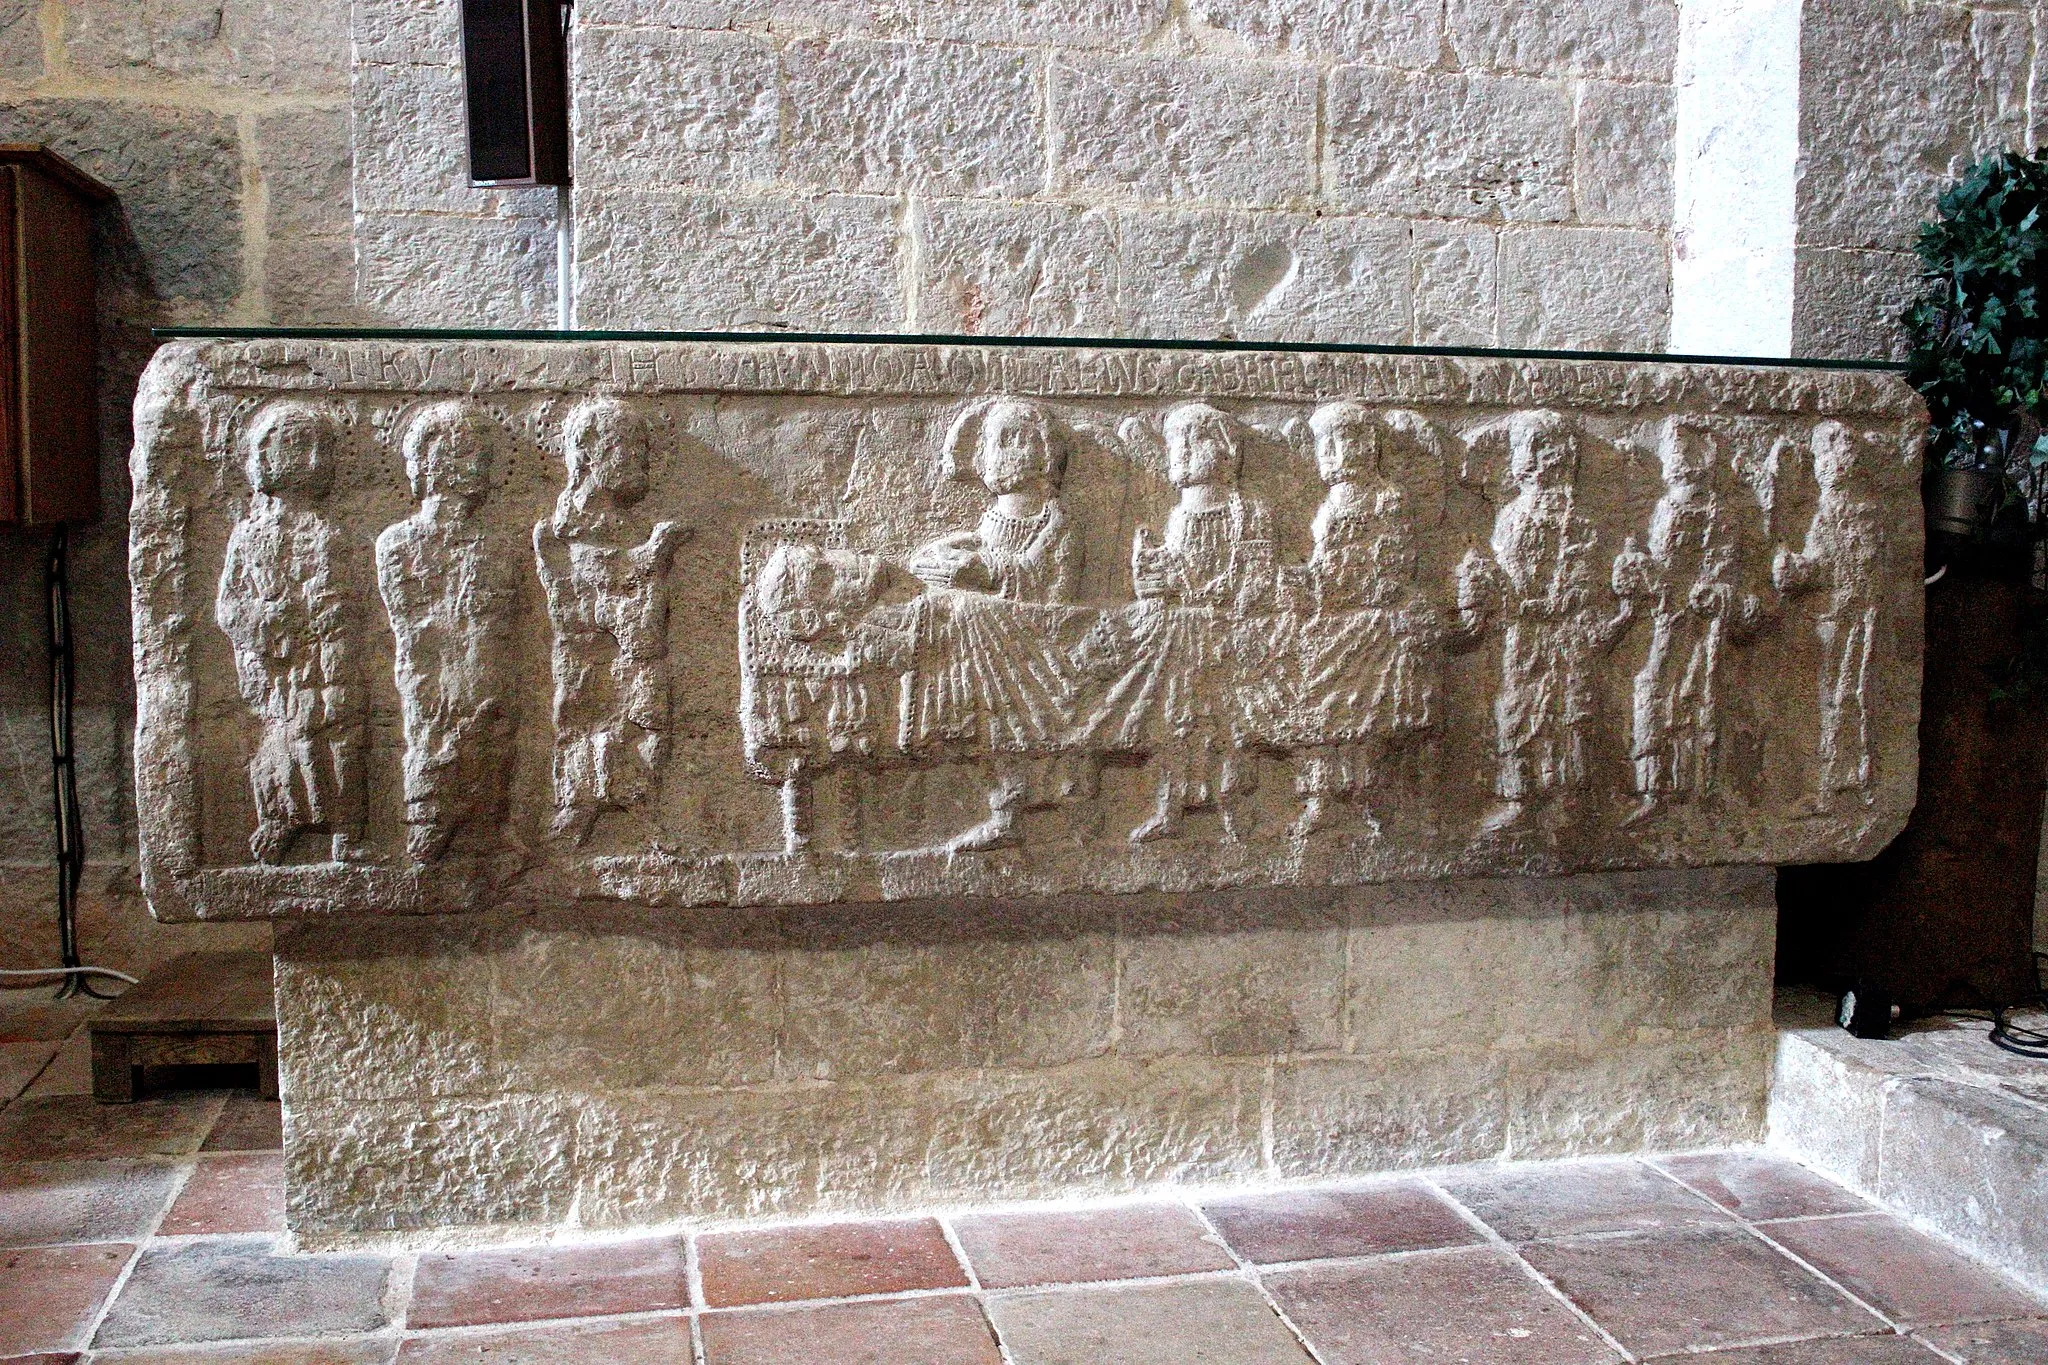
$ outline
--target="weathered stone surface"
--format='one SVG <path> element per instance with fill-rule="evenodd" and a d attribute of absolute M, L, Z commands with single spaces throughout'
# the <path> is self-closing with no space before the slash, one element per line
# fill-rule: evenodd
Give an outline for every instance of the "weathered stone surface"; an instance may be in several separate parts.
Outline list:
<path fill-rule="evenodd" d="M 1503 233 L 1501 244 L 1501 342 L 1514 347 L 1652 352 L 1662 349 L 1670 326 L 1670 265 L 1666 243 L 1657 235 L 1616 230 L 1556 228 Z"/>
<path fill-rule="evenodd" d="M 605 269 L 579 278 L 577 304 L 579 325 L 600 328 L 879 330 L 900 327 L 904 313 L 900 203 L 873 196 L 828 196 L 816 199 L 751 199 L 720 195 L 656 195 L 617 190 L 578 195 L 578 259 L 605 261 Z"/>
<path fill-rule="evenodd" d="M 1674 94 L 1669 86 L 1589 81 L 1579 86 L 1574 154 L 1575 200 L 1579 222 L 1661 230 L 1671 224 L 1673 208 L 1673 178 Z"/>
<path fill-rule="evenodd" d="M 120 205 L 101 218 L 99 245 L 103 283 L 125 293 L 210 304 L 230 301 L 242 286 L 242 153 L 232 117 L 118 100 L 41 98 L 0 105 L 0 141 L 45 143 L 115 190 Z"/>
<path fill-rule="evenodd" d="M 1324 339 L 1399 345 L 1408 338 L 1410 323 L 1408 224 L 1396 221 L 1267 213 L 1151 213 L 1127 211 L 1118 214 L 1121 335 L 1175 338 L 1221 338 L 1296 341 Z"/>
<path fill-rule="evenodd" d="M 467 325 L 518 328 L 553 327 L 556 321 L 556 230 L 552 218 L 468 217 L 434 213 L 363 213 L 356 218 L 356 297 L 366 312 L 388 324 L 439 327 L 459 318 Z"/>
<path fill-rule="evenodd" d="M 1403 72 L 1348 65 L 1333 72 L 1328 81 L 1325 195 L 1369 213 L 1529 222 L 1563 221 L 1571 212 L 1571 112 L 1569 95 L 1559 83 L 1513 77 Z"/>
<path fill-rule="evenodd" d="M 699 30 L 759 29 L 783 34 L 872 34 L 877 36 L 1089 47 L 1124 46 L 1155 32 L 1167 19 L 1168 0 L 991 0 L 984 4 L 964 5 L 952 0 L 588 0 L 587 23 L 653 25 Z"/>
<path fill-rule="evenodd" d="M 1417 222 L 1413 230 L 1414 336 L 1419 344 L 1449 346 L 1489 346 L 1498 343 L 1498 238 L 1493 229 L 1438 222 Z"/>
<path fill-rule="evenodd" d="M 350 0 L 353 59 L 357 65 L 422 64 L 454 67 L 460 65 L 460 0 Z M 599 0 L 599 4 L 619 2 L 615 0 Z"/>
<path fill-rule="evenodd" d="M 886 193 L 915 188 L 941 194 L 1019 197 L 1045 188 L 1044 69 L 1040 56 L 1022 49 L 842 40 L 793 44 L 781 54 L 788 107 L 780 138 L 783 180 L 822 191 Z"/>
<path fill-rule="evenodd" d="M 343 4 L 307 4 L 294 0 L 68 0 L 64 8 L 64 43 L 69 62 L 83 75 L 102 82 L 137 83 L 192 80 L 272 91 L 338 93 L 346 88 L 349 57 L 349 8 Z"/>
<path fill-rule="evenodd" d="M 354 207 L 361 214 L 418 213 L 508 216 L 552 215 L 556 194 L 552 188 L 472 188 L 469 183 L 460 67 L 411 64 L 375 65 L 359 64 L 352 70 L 351 99 L 355 129 L 353 181 Z M 391 243 L 377 242 L 369 263 L 375 268 L 393 248 Z M 469 303 L 460 315 L 477 318 L 477 306 Z M 375 235 L 358 231 L 368 244 Z M 506 325 L 480 321 L 472 325 Z"/>
<path fill-rule="evenodd" d="M 1385 66 L 1425 68 L 1436 64 L 1443 43 L 1443 17 L 1440 6 L 1404 3 L 1400 0 L 1213 0 L 1192 0 L 1187 9 L 1194 23 L 1216 29 L 1256 50 L 1355 59 Z"/>
<path fill-rule="evenodd" d="M 2002 146 L 2022 145 L 2032 39 L 2025 14 L 1942 4 L 1909 5 L 1900 0 L 1854 0 L 1807 11 L 1802 25 L 1798 210 L 1801 245 L 1896 251 L 1909 250 L 1919 221 L 1927 217 L 1937 193 L 1977 155 Z M 1917 54 L 1910 63 L 1897 58 L 1904 51 Z"/>
<path fill-rule="evenodd" d="M 1170 1054 L 1227 1056 L 1292 1054 L 1343 1050 L 1346 1036 L 1347 916 L 1333 897 L 1298 906 L 1275 906 L 1263 897 L 1235 897 L 1174 904 L 1146 897 L 1124 913 L 1120 958 L 1118 1051 L 1135 1055 Z"/>
<path fill-rule="evenodd" d="M 1059 60 L 1052 67 L 1053 187 L 1141 200 L 1271 206 L 1307 196 L 1314 187 L 1317 83 L 1312 71 L 1290 67 L 1206 59 L 1098 58 L 1075 56 Z"/>
<path fill-rule="evenodd" d="M 43 66 L 40 0 L 0 0 L 0 79 L 26 84 L 35 80 L 42 74 Z"/>
<path fill-rule="evenodd" d="M 160 915 L 209 919 L 548 906 L 564 896 L 648 905 L 769 904 L 1287 885 L 1856 856 L 1890 838 L 1912 797 L 1919 633 L 1918 403 L 1888 375 L 1602 362 L 839 344 L 281 343 L 180 345 L 161 352 L 141 397 L 134 542 L 145 878 Z M 1364 536 L 1358 506 L 1405 509 L 1395 544 Z M 1704 506 L 1713 543 L 1688 564 L 1677 547 Z M 267 598 L 267 573 L 302 587 Z M 477 585 L 443 603 L 433 583 Z"/>
<path fill-rule="evenodd" d="M 305 235 L 346 236 L 352 224 L 352 159 L 348 111 L 340 108 L 303 107 L 278 110 L 255 118 L 255 150 L 265 188 L 267 229 L 273 241 Z"/>
<path fill-rule="evenodd" d="M 578 183 L 582 185 L 727 188 L 776 178 L 783 92 L 776 46 L 757 36 L 646 28 L 622 29 L 578 26 L 573 65 Z"/>
<path fill-rule="evenodd" d="M 269 241 L 264 258 L 264 293 L 271 319 L 280 326 L 340 326 L 360 324 L 370 320 L 356 305 L 355 282 L 356 265 L 354 243 L 347 234 L 293 236 Z"/>
<path fill-rule="evenodd" d="M 1050 205 L 985 204 L 941 200 L 925 208 L 918 229 L 920 240 L 916 327 L 920 330 L 996 335 L 1105 336 L 1120 326 L 1116 221 L 1107 212 Z"/>
<path fill-rule="evenodd" d="M 1794 253 L 1795 299 L 1792 316 L 1792 354 L 1807 356 L 1850 359 L 1902 359 L 1908 346 L 1901 316 L 1921 287 L 1919 258 L 1907 252 L 1802 247 Z"/>
<path fill-rule="evenodd" d="M 1541 0 L 1537 3 L 1504 3 L 1500 0 L 1448 0 L 1445 18 L 1448 42 L 1463 66 L 1526 74 L 1569 74 L 1669 80 L 1677 44 L 1679 5 L 1673 0 Z"/>

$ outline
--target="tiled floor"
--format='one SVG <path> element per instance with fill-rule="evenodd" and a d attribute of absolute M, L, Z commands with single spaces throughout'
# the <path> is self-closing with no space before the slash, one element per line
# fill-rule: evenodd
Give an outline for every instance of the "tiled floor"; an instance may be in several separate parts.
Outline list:
<path fill-rule="evenodd" d="M 67 1032 L 74 1016 L 0 1013 L 0 1099 L 27 1088 L 0 1111 L 0 1359 L 207 1365 L 541 1365 L 840 1365 L 1573 1365 L 1697 1355 L 1710 1365 L 2041 1365 L 2048 1360 L 2048 1306 L 1805 1170 L 1754 1152 L 1464 1169 L 1348 1186 L 1202 1201 L 1169 1199 L 438 1254 L 292 1256 L 277 1250 L 282 1209 L 277 1106 L 218 1092 L 101 1108 L 89 1098 L 79 1042 L 23 1035 Z"/>

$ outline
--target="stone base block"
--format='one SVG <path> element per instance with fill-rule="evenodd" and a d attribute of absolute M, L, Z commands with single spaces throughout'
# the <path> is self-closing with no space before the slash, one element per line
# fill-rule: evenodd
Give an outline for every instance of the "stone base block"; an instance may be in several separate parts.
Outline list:
<path fill-rule="evenodd" d="M 692 915 L 569 907 L 546 915 L 279 926 L 277 970 L 291 1224 L 308 1243 L 456 1228 L 619 1227 L 1345 1176 L 1447 1163 L 1754 1142 L 1762 1131 L 1771 1042 L 1772 881 L 1767 871 L 1707 870 L 1297 891 Z"/>

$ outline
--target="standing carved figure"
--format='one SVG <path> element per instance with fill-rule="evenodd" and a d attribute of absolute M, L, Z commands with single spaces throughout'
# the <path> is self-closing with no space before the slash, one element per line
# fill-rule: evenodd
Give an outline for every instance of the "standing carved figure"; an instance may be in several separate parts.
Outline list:
<path fill-rule="evenodd" d="M 1496 620 L 1502 629 L 1501 678 L 1494 705 L 1497 807 L 1484 820 L 1483 830 L 1496 834 L 1516 828 L 1533 807 L 1549 822 L 1562 821 L 1569 797 L 1586 782 L 1586 732 L 1594 717 L 1592 670 L 1595 658 L 1615 632 L 1594 601 L 1596 530 L 1576 505 L 1574 488 L 1579 457 L 1577 435 L 1567 419 L 1552 410 L 1516 413 L 1505 425 L 1513 497 L 1497 512 L 1488 553 L 1468 551 L 1457 572 L 1460 636 L 1472 640 Z"/>
<path fill-rule="evenodd" d="M 1725 651 L 1755 628 L 1762 614 L 1759 598 L 1743 590 L 1740 521 L 1719 491 L 1721 461 L 1714 432 L 1695 421 L 1675 417 L 1666 422 L 1659 447 L 1665 490 L 1653 510 L 1645 546 L 1629 536 L 1613 565 L 1612 588 L 1629 615 L 1646 609 L 1651 636 L 1647 655 L 1633 682 L 1631 755 L 1639 804 L 1623 823 L 1631 826 L 1655 813 L 1665 801 L 1683 802 L 1710 797 L 1718 788 L 1719 730 L 1718 687 Z"/>
<path fill-rule="evenodd" d="M 258 823 L 249 847 L 259 862 L 281 863 L 301 833 L 326 832 L 335 861 L 361 858 L 365 796 L 360 762 L 367 716 L 360 684 L 360 592 L 349 576 L 343 531 L 318 509 L 329 489 L 342 430 L 333 414 L 308 404 L 284 401 L 263 409 L 248 432 L 245 471 L 252 492 L 248 508 L 231 532 L 216 599 L 216 620 L 232 644 L 240 693 L 262 724 L 262 733 L 248 771 Z"/>
<path fill-rule="evenodd" d="M 563 426 L 568 479 L 551 515 L 534 527 L 534 549 L 553 635 L 555 835 L 584 844 L 602 813 L 629 809 L 653 794 L 665 755 L 671 716 L 667 631 L 669 567 L 687 528 L 671 520 L 649 524 L 639 506 L 648 491 L 649 430 L 643 418 L 614 398 L 589 399 L 571 411 Z"/>
<path fill-rule="evenodd" d="M 1823 594 L 1814 625 L 1819 647 L 1819 770 L 1813 808 L 1824 813 L 1843 794 L 1856 793 L 1869 802 L 1875 776 L 1869 721 L 1875 703 L 1871 662 L 1879 612 L 1879 571 L 1886 547 L 1881 508 L 1866 494 L 1855 434 L 1839 421 L 1820 422 L 1812 438 L 1812 464 L 1820 495 L 1801 550 L 1780 546 L 1773 559 L 1773 582 L 1785 595 Z"/>
<path fill-rule="evenodd" d="M 1222 411 L 1194 402 L 1173 409 L 1165 423 L 1169 480 L 1180 493 L 1159 543 L 1144 526 L 1134 536 L 1131 573 L 1138 602 L 1105 616 L 1081 646 L 1081 657 L 1112 679 L 1106 695 L 1084 725 L 1084 741 L 1093 751 L 1149 754 L 1156 769 L 1156 811 L 1129 835 L 1134 842 L 1177 836 L 1187 811 L 1220 806 L 1228 835 L 1235 837 L 1234 802 L 1253 789 L 1254 772 L 1244 746 L 1250 716 L 1279 710 L 1285 703 L 1241 625 L 1270 608 L 1276 574 L 1267 508 L 1237 489 L 1241 457 L 1234 425 Z"/>
<path fill-rule="evenodd" d="M 1006 399 L 965 412 L 948 435 L 944 453 L 949 478 L 976 478 L 993 498 L 975 530 L 946 535 L 917 550 L 909 568 L 928 587 L 919 616 L 919 642 L 913 689 L 904 718 L 903 748 L 910 753 L 948 752 L 992 757 L 997 777 L 987 799 L 989 818 L 949 842 L 954 851 L 987 850 L 1016 842 L 1019 811 L 1050 803 L 1084 782 L 1074 776 L 1065 755 L 1075 682 L 1059 633 L 1078 580 L 1083 548 L 1060 503 L 1066 452 L 1046 411 L 1031 402 Z M 973 440 L 972 466 L 962 468 L 959 448 Z"/>
<path fill-rule="evenodd" d="M 485 413 L 458 401 L 430 405 L 413 419 L 402 440 L 408 478 L 421 505 L 413 515 L 384 529 L 376 541 L 377 582 L 394 635 L 394 673 L 406 745 L 403 776 L 408 853 L 417 864 L 437 863 L 458 839 L 481 850 L 492 846 L 504 824 L 509 802 L 509 765 L 517 719 L 512 693 L 514 626 L 518 602 L 515 559 L 487 533 L 481 516 L 502 431 Z"/>
<path fill-rule="evenodd" d="M 1363 404 L 1347 400 L 1321 406 L 1311 417 L 1318 472 L 1329 490 L 1312 523 L 1313 550 L 1306 564 L 1288 574 L 1292 608 L 1302 616 L 1288 652 L 1299 671 L 1295 692 L 1305 738 L 1295 785 L 1305 804 L 1295 832 L 1310 834 L 1330 823 L 1333 801 L 1358 802 L 1370 829 L 1380 828 L 1371 804 L 1389 759 L 1435 727 L 1443 625 L 1437 611 L 1416 582 L 1418 549 L 1408 491 L 1392 478 L 1383 455 L 1395 438 L 1392 418 L 1419 425 L 1416 414 L 1379 415 Z"/>

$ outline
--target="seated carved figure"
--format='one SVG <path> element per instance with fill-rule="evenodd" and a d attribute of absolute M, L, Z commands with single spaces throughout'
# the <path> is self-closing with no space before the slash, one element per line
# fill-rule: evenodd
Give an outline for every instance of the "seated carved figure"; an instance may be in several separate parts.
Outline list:
<path fill-rule="evenodd" d="M 240 693 L 261 724 L 261 735 L 248 769 L 257 823 L 249 848 L 259 863 L 282 863 L 301 834 L 325 831 L 335 861 L 364 857 L 365 788 L 361 765 L 367 715 L 361 683 L 360 588 L 351 578 L 346 535 L 320 508 L 330 487 L 343 428 L 330 412 L 307 404 L 283 400 L 263 410 L 248 431 L 246 470 L 252 496 L 230 535 L 215 604 L 215 619 L 232 644 Z"/>
<path fill-rule="evenodd" d="M 1065 469 L 1065 446 L 1046 411 L 1036 403 L 1003 399 L 969 408 L 950 431 L 944 450 L 948 477 L 976 479 L 992 498 L 976 529 L 946 535 L 918 549 L 908 567 L 928 588 L 918 619 L 918 645 L 911 690 L 903 719 L 902 745 L 906 753 L 988 759 L 995 771 L 986 820 L 949 842 L 954 851 L 983 851 L 1015 842 L 1018 812 L 1050 803 L 1087 785 L 1085 774 L 1060 756 L 1068 746 L 1075 681 L 1061 638 L 1081 566 L 1081 547 L 1058 498 Z M 963 467 L 958 451 L 971 441 L 972 465 Z"/>
<path fill-rule="evenodd" d="M 1256 665 L 1267 643 L 1246 627 L 1263 634 L 1274 591 L 1275 569 L 1267 509 L 1236 487 L 1242 458 L 1232 419 L 1207 404 L 1189 403 L 1173 409 L 1165 423 L 1169 478 L 1180 494 L 1160 541 L 1144 526 L 1134 536 L 1131 573 L 1137 603 L 1105 615 L 1079 649 L 1080 659 L 1108 681 L 1082 725 L 1084 743 L 1100 752 L 1142 754 L 1155 766 L 1155 812 L 1130 833 L 1134 843 L 1178 835 L 1185 812 L 1217 805 L 1224 815 L 1227 835 L 1236 836 L 1236 799 L 1251 792 L 1256 775 L 1247 749 L 1261 717 L 1285 706 L 1271 674 Z"/>

